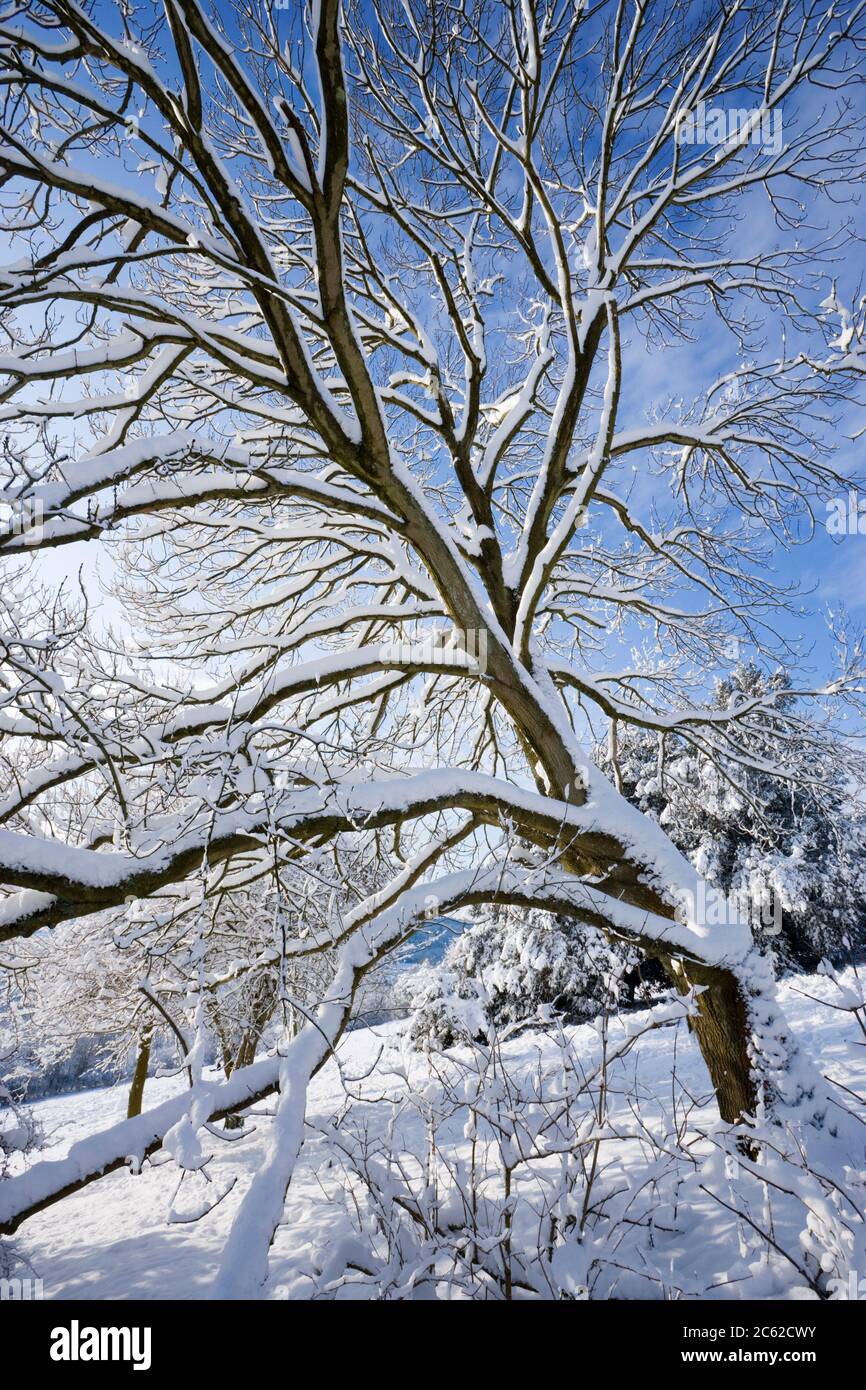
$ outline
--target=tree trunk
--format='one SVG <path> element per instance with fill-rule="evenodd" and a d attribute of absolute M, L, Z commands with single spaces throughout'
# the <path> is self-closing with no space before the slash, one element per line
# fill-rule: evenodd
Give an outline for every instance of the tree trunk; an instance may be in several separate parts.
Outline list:
<path fill-rule="evenodd" d="M 682 994 L 694 985 L 707 986 L 697 999 L 697 1014 L 690 1022 L 709 1072 L 716 1095 L 721 1119 L 736 1125 L 745 1115 L 755 1116 L 759 1100 L 758 1081 L 749 1047 L 750 1032 L 748 1009 L 742 983 L 731 970 L 685 962 L 679 967 L 667 963 L 668 974 Z"/>
<path fill-rule="evenodd" d="M 244 1034 L 236 1056 L 233 1061 L 229 1056 L 224 1063 L 224 1068 L 227 1079 L 232 1075 L 233 1071 L 246 1065 L 247 1048 L 246 1043 L 248 1034 Z M 243 1128 L 244 1122 L 241 1115 L 229 1112 L 224 1119 L 224 1128 L 229 1131 Z"/>
<path fill-rule="evenodd" d="M 144 1089 L 148 1071 L 152 1039 L 152 1029 L 147 1029 L 141 1034 L 135 1067 L 130 1088 L 127 1111 L 127 1118 L 132 1118 L 141 1114 Z"/>
<path fill-rule="evenodd" d="M 635 943 L 659 960 L 678 991 L 686 994 L 693 984 L 707 986 L 697 1001 L 698 1012 L 691 1024 L 714 1085 L 721 1117 L 728 1123 L 737 1123 L 744 1114 L 755 1114 L 758 1098 L 758 1080 L 749 1047 L 749 1014 L 741 981 L 732 971 L 693 960 L 674 959 L 654 940 L 641 938 Z M 557 730 L 551 737 L 541 716 L 541 707 L 502 671 L 503 705 L 509 710 L 531 766 L 544 771 L 538 789 L 573 805 L 582 806 L 586 799 L 579 749 L 561 738 Z M 580 843 L 568 847 L 561 859 L 562 864 L 578 876 L 593 875 L 596 887 L 616 898 L 664 917 L 674 917 L 674 908 L 649 883 L 644 868 L 612 834 L 601 834 L 583 839 L 596 842 L 588 855 Z M 489 670 L 495 676 L 503 653 L 492 643 Z"/>

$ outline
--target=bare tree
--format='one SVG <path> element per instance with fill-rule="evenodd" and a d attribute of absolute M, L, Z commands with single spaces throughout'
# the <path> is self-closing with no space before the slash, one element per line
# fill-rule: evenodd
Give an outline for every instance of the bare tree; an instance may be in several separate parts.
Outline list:
<path fill-rule="evenodd" d="M 829 459 L 827 425 L 863 377 L 862 324 L 836 304 L 845 331 L 835 339 L 822 276 L 849 236 L 811 233 L 816 207 L 860 175 L 859 122 L 850 94 L 866 37 L 866 4 L 742 3 L 390 0 L 366 6 L 319 0 L 301 16 L 246 2 L 220 21 L 194 0 L 119 8 L 111 18 L 66 0 L 21 0 L 0 21 L 4 99 L 1 162 L 11 259 L 0 272 L 5 490 L 13 515 L 0 547 L 9 556 L 109 537 L 124 541 L 122 597 L 149 633 L 149 650 L 96 638 L 69 618 L 50 623 L 11 604 L 3 638 L 2 731 L 13 746 L 0 841 L 4 941 L 138 897 L 209 898 L 295 864 L 337 887 L 362 830 L 395 872 L 322 931 L 283 941 L 282 958 L 342 948 L 314 1020 L 270 1062 L 255 1064 L 112 1132 L 77 1184 L 154 1148 L 185 1113 L 196 1123 L 279 1089 L 273 1146 L 229 1238 L 222 1289 L 233 1294 L 266 1278 L 266 1257 L 246 1259 L 248 1232 L 274 1231 L 301 1136 L 305 1080 L 332 1054 L 362 975 L 431 912 L 485 900 L 551 908 L 628 939 L 659 959 L 694 1006 L 693 1024 L 725 1119 L 735 1123 L 764 1104 L 818 1104 L 743 922 L 714 927 L 698 919 L 698 878 L 661 833 L 602 778 L 583 751 L 592 718 L 669 733 L 749 765 L 754 727 L 784 718 L 771 693 L 720 712 L 707 680 L 737 638 L 796 667 L 777 620 L 795 600 L 765 563 L 844 481 Z M 716 333 L 730 360 L 696 401 L 646 409 L 637 355 Z M 854 641 L 829 685 L 800 682 L 795 692 L 827 708 L 862 691 L 863 655 Z M 48 1165 L 0 1210 L 9 1226 L 69 1187 L 72 1170 Z M 688 123 L 715 106 L 738 115 L 719 143 L 688 143 Z M 95 789 L 92 816 L 70 825 L 62 795 L 77 780 Z M 198 678 L 161 685 L 147 673 L 153 654 Z M 652 514 L 633 487 L 652 479 Z M 784 140 L 762 139 L 784 115 Z"/>

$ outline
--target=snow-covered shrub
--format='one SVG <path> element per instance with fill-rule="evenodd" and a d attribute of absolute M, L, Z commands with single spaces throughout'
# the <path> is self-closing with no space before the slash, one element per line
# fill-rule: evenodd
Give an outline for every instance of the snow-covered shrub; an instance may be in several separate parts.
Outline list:
<path fill-rule="evenodd" d="M 0 1184 L 6 1178 L 22 1171 L 32 1156 L 42 1147 L 45 1137 L 42 1127 L 30 1107 L 21 1105 L 7 1086 L 0 1081 Z M 5 1237 L 0 1237 L 0 1279 L 8 1279 L 22 1264 L 27 1265 L 15 1242 Z M 1 1048 L 0 1050 L 0 1060 L 4 1060 Z"/>
<path fill-rule="evenodd" d="M 576 1022 L 588 1019 L 634 995 L 638 957 L 636 952 L 610 943 L 596 929 L 544 912 L 494 907 L 483 912 L 478 921 L 450 943 L 440 968 L 420 971 L 410 1024 L 410 1035 L 419 1046 L 450 1047 L 456 1040 L 486 1035 L 493 1026 L 498 1028 L 547 1017 Z"/>
<path fill-rule="evenodd" d="M 313 1279 L 318 1297 L 365 1296 L 377 1299 L 445 1299 L 585 1298 L 590 1285 L 575 1278 L 576 1261 L 563 1255 L 585 1241 L 582 1259 L 588 1275 L 594 1249 L 603 1247 L 613 1226 L 633 1221 L 636 1229 L 651 1219 L 654 1190 L 630 1192 L 609 1157 L 599 1162 L 600 1143 L 613 1146 L 621 1137 L 612 1124 L 608 1106 L 612 1069 L 626 1060 L 639 1038 L 682 1017 L 691 1005 L 680 998 L 660 1007 L 631 1029 L 602 1017 L 597 1024 L 598 1055 L 590 1061 L 579 1053 L 561 1026 L 545 1032 L 545 1051 L 515 1060 L 506 1041 L 515 1030 L 488 1024 L 488 1039 L 419 1060 L 406 1035 L 386 1061 L 390 1093 L 370 1103 L 357 1102 L 317 1132 L 324 1162 L 318 1175 L 344 1213 L 343 1222 L 331 1221 L 322 1249 L 314 1253 Z M 660 1149 L 660 1172 L 677 1161 Z"/>
<path fill-rule="evenodd" d="M 851 1297 L 866 1251 L 863 1172 L 833 1169 L 830 1130 L 811 1134 L 808 1152 L 801 1129 L 759 1121 L 749 1132 L 761 1152 L 743 1150 L 743 1133 L 720 1123 L 711 1096 L 697 1096 L 674 1064 L 669 1093 L 662 1094 L 643 1071 L 650 1034 L 679 1027 L 692 1002 L 678 997 L 643 1013 L 597 1019 L 592 1038 L 561 1026 L 534 1035 L 490 1026 L 487 1039 L 419 1057 L 406 1036 L 390 1045 L 367 1098 L 354 1092 L 335 1120 L 315 1125 L 310 1160 L 326 1198 L 327 1217 L 295 1265 L 296 1284 L 285 1289 L 290 1298 L 540 1300 Z M 828 970 L 827 1003 L 851 1012 L 864 1027 L 863 990 Z"/>
<path fill-rule="evenodd" d="M 29 1154 L 42 1144 L 42 1131 L 31 1109 L 18 1103 L 15 1097 L 5 1085 L 0 1082 L 0 1182 Z"/>
<path fill-rule="evenodd" d="M 422 966 L 415 972 L 412 983 L 411 1010 L 409 1022 L 409 1035 L 415 1045 L 427 1049 L 442 1049 L 451 1047 L 457 1039 L 472 1039 L 486 1034 L 488 1024 L 487 999 L 481 982 L 443 964 L 438 967 Z"/>

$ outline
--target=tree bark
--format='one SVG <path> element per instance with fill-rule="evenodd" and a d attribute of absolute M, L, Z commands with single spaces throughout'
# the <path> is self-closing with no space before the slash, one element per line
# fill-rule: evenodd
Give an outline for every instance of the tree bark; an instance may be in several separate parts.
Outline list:
<path fill-rule="evenodd" d="M 710 1075 L 716 1095 L 721 1119 L 735 1125 L 748 1115 L 755 1116 L 759 1100 L 758 1081 L 749 1047 L 750 1034 L 748 1008 L 742 982 L 733 971 L 686 962 L 679 965 L 663 961 L 668 974 L 680 993 L 686 993 L 694 984 L 706 987 L 697 999 L 697 1013 L 690 1023 Z"/>
<path fill-rule="evenodd" d="M 139 1040 L 139 1044 L 135 1067 L 130 1087 L 127 1110 L 127 1118 L 132 1118 L 141 1114 L 144 1089 L 148 1071 L 153 1033 L 151 1029 L 147 1029 L 142 1034 Z"/>

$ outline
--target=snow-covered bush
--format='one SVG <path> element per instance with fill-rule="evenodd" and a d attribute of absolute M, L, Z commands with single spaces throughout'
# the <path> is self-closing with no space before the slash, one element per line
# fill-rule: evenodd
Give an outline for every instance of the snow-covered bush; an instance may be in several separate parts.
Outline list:
<path fill-rule="evenodd" d="M 41 1128 L 31 1109 L 18 1103 L 15 1097 L 5 1085 L 0 1082 L 0 1182 L 26 1156 L 41 1146 L 42 1140 Z"/>
<path fill-rule="evenodd" d="M 485 1035 L 488 1023 L 485 994 L 482 983 L 444 965 L 437 966 L 421 966 L 413 975 L 409 1035 L 415 1045 L 426 1050 L 436 1050 L 451 1047 L 457 1039 L 471 1039 Z"/>
<path fill-rule="evenodd" d="M 831 1133 L 806 1156 L 800 1131 L 757 1121 L 751 1132 L 761 1151 L 744 1149 L 743 1134 L 720 1123 L 710 1096 L 696 1096 L 674 1064 L 670 1090 L 660 1091 L 643 1071 L 649 1035 L 676 1028 L 692 1002 L 678 997 L 640 1014 L 597 1019 L 593 1042 L 562 1026 L 514 1039 L 514 1030 L 489 1026 L 487 1038 L 420 1059 L 405 1035 L 387 1049 L 366 1098 L 354 1091 L 334 1121 L 316 1124 L 311 1162 L 326 1197 L 327 1217 L 295 1263 L 297 1283 L 285 1289 L 290 1298 L 409 1300 L 792 1298 L 854 1298 L 866 1247 L 863 1172 L 833 1170 Z M 850 1012 L 864 1028 L 864 993 L 855 975 L 839 976 L 828 966 L 824 1004 Z M 849 1094 L 845 1105 L 866 1115 L 864 1102 Z M 704 1233 L 711 1221 L 715 1239 L 708 1245 Z"/>
<path fill-rule="evenodd" d="M 543 911 L 494 907 L 482 913 L 478 921 L 450 943 L 441 967 L 419 971 L 409 1033 L 417 1046 L 447 1048 L 458 1040 L 482 1036 L 494 1029 L 555 1016 L 571 1023 L 593 1018 L 603 1010 L 634 998 L 638 958 L 636 951 L 610 943 L 597 930 Z"/>
<path fill-rule="evenodd" d="M 0 1183 L 13 1174 L 21 1172 L 31 1158 L 43 1145 L 45 1138 L 43 1128 L 30 1107 L 20 1104 L 13 1093 L 4 1083 L 0 1081 Z M 15 1242 L 0 1236 L 0 1279 L 8 1279 L 21 1264 L 26 1264 Z M 5 1062 L 2 1049 L 2 1032 L 0 1032 L 0 1061 Z"/>

